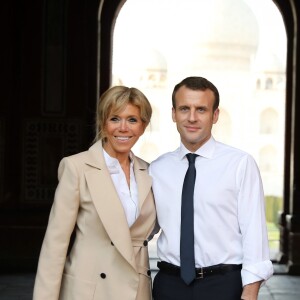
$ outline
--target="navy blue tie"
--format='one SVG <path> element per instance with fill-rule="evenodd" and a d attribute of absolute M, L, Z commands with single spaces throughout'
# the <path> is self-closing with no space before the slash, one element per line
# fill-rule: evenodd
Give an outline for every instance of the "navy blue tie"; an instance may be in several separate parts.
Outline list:
<path fill-rule="evenodd" d="M 180 259 L 181 277 L 188 286 L 195 278 L 195 266 L 194 243 L 194 198 L 194 189 L 196 174 L 195 164 L 195 160 L 198 155 L 190 153 L 186 155 L 189 162 L 189 166 L 185 176 L 183 186 L 182 193 L 181 216 L 181 227 L 180 250 Z"/>

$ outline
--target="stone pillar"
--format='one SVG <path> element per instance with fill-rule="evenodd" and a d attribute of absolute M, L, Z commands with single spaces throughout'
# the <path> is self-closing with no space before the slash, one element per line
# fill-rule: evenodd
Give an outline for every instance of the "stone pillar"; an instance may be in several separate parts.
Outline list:
<path fill-rule="evenodd" d="M 300 72 L 299 53 L 296 55 L 293 53 L 292 58 L 293 71 L 292 72 L 293 81 L 291 100 L 291 135 L 290 142 L 291 140 L 290 157 L 290 178 L 289 201 L 289 212 L 286 216 L 286 226 L 288 233 L 288 260 L 287 265 L 289 274 L 300 275 L 300 196 L 300 123 Z M 294 22 L 297 22 L 300 10 L 300 5 L 295 2 L 294 13 Z M 299 31 L 295 31 L 293 41 L 294 47 L 293 51 L 294 53 L 297 43 L 299 46 Z"/>

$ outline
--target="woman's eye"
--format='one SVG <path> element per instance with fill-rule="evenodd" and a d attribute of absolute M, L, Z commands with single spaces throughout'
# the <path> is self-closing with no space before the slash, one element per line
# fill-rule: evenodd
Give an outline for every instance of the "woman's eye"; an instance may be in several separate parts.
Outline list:
<path fill-rule="evenodd" d="M 114 122 L 118 122 L 120 120 L 116 117 L 112 117 L 111 116 L 110 121 Z"/>
<path fill-rule="evenodd" d="M 130 118 L 129 121 L 131 123 L 136 123 L 137 121 L 137 119 L 135 118 Z"/>

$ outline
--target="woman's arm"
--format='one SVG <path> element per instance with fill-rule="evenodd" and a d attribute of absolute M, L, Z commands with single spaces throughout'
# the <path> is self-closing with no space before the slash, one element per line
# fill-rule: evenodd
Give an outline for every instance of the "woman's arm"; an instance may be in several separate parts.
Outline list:
<path fill-rule="evenodd" d="M 59 183 L 56 190 L 54 200 L 50 214 L 47 228 L 40 255 L 37 273 L 35 281 L 33 300 L 53 300 L 57 300 L 59 297 L 60 285 L 70 239 L 72 233 L 76 222 L 79 205 L 79 194 L 78 185 L 79 178 L 75 166 L 69 158 L 64 158 L 60 163 L 58 171 Z"/>

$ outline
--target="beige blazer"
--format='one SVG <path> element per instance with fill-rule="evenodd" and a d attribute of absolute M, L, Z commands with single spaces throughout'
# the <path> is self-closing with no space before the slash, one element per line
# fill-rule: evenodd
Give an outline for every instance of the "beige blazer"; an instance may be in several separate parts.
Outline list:
<path fill-rule="evenodd" d="M 92 146 L 89 150 L 63 159 L 60 164 L 58 171 L 59 183 L 57 187 L 47 229 L 41 250 L 35 282 L 33 300 L 87 300 L 91 299 L 104 300 L 146 300 L 151 299 L 151 281 L 148 256 L 147 239 L 152 231 L 155 224 L 156 214 L 151 187 L 152 181 L 147 172 L 148 164 L 139 158 L 134 157 L 134 170 L 138 188 L 140 213 L 135 223 L 129 228 L 122 206 L 106 166 L 102 151 L 101 141 Z M 70 253 L 66 258 L 69 242 L 75 226 L 76 238 Z"/>

